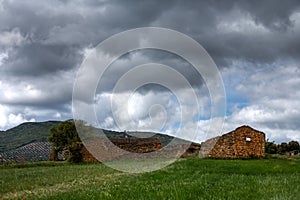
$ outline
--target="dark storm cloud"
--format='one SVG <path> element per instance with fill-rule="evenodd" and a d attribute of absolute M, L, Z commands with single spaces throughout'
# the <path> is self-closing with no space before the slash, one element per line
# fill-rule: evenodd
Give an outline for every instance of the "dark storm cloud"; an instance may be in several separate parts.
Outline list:
<path fill-rule="evenodd" d="M 142 26 L 147 26 L 151 21 L 155 20 L 166 7 L 162 4 L 158 7 L 150 1 L 137 1 L 139 2 L 130 1 L 125 3 L 115 1 L 98 3 L 98 1 L 78 2 L 78 5 L 70 1 L 59 1 L 43 2 L 33 1 L 11 2 L 5 1 L 1 4 L 3 9 L 0 13 L 0 31 L 8 31 L 17 27 L 22 36 L 26 37 L 26 43 L 21 46 L 15 48 L 9 52 L 9 58 L 6 63 L 5 70 L 1 73 L 9 73 L 19 75 L 37 75 L 58 71 L 63 69 L 67 70 L 78 66 L 82 60 L 81 50 L 85 47 L 95 46 L 96 44 L 112 34 L 120 31 Z"/>
<path fill-rule="evenodd" d="M 54 73 L 58 71 L 70 70 L 71 69 L 78 66 L 82 59 L 82 55 L 80 55 L 76 47 L 60 45 L 46 45 L 39 43 L 29 43 L 31 44 L 26 44 L 10 52 L 6 61 L 6 63 L 2 69 L 4 73 L 10 74 L 22 77 L 23 76 L 30 76 L 49 75 L 50 73 Z"/>
<path fill-rule="evenodd" d="M 295 0 L 284 1 L 276 0 L 272 0 L 258 1 L 260 0 L 252 1 L 247 1 L 245 0 L 241 3 L 237 5 L 242 9 L 245 9 L 254 19 L 256 23 L 260 23 L 269 28 L 275 30 L 285 31 L 290 28 L 293 27 L 293 22 L 290 18 L 291 14 L 298 10 L 299 10 L 299 1 Z"/>
<path fill-rule="evenodd" d="M 99 82 L 98 87 L 98 91 L 111 92 L 115 86 L 117 82 L 122 76 L 135 67 L 143 65 L 149 63 L 157 63 L 171 67 L 179 73 L 184 76 L 191 86 L 195 88 L 200 87 L 204 83 L 203 79 L 197 70 L 188 62 L 179 56 L 166 51 L 153 49 L 145 49 L 143 50 L 133 51 L 122 56 L 117 60 L 110 65 L 104 73 Z M 157 77 L 161 76 L 159 71 L 156 71 L 151 74 L 148 72 L 144 74 L 137 74 L 140 78 L 152 76 Z M 162 89 L 159 87 L 153 87 L 153 90 L 159 91 Z M 181 85 L 176 85 L 177 88 L 181 88 Z M 177 83 L 174 79 L 173 84 Z M 172 78 L 170 75 L 170 82 Z M 163 75 L 161 75 L 163 80 Z"/>
<path fill-rule="evenodd" d="M 284 2 L 280 1 L 228 1 L 224 2 L 214 1 L 135 1 L 92 1 L 84 2 L 62 1 L 41 2 L 37 1 L 29 1 L 15 2 L 3 1 L 0 17 L 0 30 L 11 30 L 17 27 L 23 36 L 27 38 L 27 42 L 20 47 L 14 48 L 7 61 L 4 73 L 28 74 L 37 75 L 64 69 L 68 70 L 78 66 L 82 60 L 81 50 L 85 47 L 94 46 L 105 38 L 114 33 L 136 27 L 156 25 L 181 31 L 191 36 L 202 44 L 216 61 L 220 67 L 228 65 L 228 61 L 235 59 L 243 59 L 254 62 L 273 62 L 283 57 L 288 57 L 299 60 L 300 45 L 296 42 L 300 40 L 300 34 L 293 34 L 294 23 L 291 19 L 291 15 L 299 9 L 299 3 L 295 1 Z M 224 23 L 231 24 L 240 18 L 249 16 L 257 24 L 263 25 L 269 32 L 260 35 L 256 30 L 251 31 L 246 30 L 226 32 L 217 26 Z"/>
<path fill-rule="evenodd" d="M 300 38 L 299 29 L 295 29 L 295 21 L 290 18 L 297 11 L 299 11 L 299 2 L 295 1 L 221 1 L 209 1 L 201 2 L 189 1 L 187 2 L 180 2 L 175 6 L 165 12 L 154 24 L 171 28 L 181 31 L 191 36 L 203 45 L 220 67 L 229 65 L 231 60 L 239 59 L 254 62 L 271 63 L 281 59 L 290 59 L 299 60 L 299 55 L 300 45 L 298 45 Z M 246 21 L 241 20 L 253 21 L 255 26 L 262 26 L 265 30 L 262 32 L 254 27 L 248 26 Z M 232 29 L 232 25 L 240 29 L 238 30 Z"/>

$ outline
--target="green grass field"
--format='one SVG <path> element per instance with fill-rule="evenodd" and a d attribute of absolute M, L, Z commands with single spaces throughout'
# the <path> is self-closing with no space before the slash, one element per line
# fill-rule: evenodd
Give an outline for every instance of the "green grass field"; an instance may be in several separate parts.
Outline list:
<path fill-rule="evenodd" d="M 129 174 L 116 171 L 107 167 L 102 164 L 83 164 L 53 163 L 49 162 L 23 165 L 3 166 L 0 168 L 1 172 L 0 178 L 1 182 L 0 199 L 94 199 L 132 199 L 136 200 L 143 199 L 254 199 L 300 199 L 300 160 L 275 159 L 253 160 L 219 160 L 190 158 L 188 159 L 180 159 L 175 163 L 163 169 L 154 172 L 139 174 Z"/>

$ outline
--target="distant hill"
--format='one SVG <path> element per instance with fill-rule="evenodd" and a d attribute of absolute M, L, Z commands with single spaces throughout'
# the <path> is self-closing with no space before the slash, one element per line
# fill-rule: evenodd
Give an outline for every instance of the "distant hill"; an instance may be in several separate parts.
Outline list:
<path fill-rule="evenodd" d="M 58 125 L 61 121 L 48 121 L 46 122 L 27 122 L 19 125 L 6 131 L 1 131 L 0 134 L 0 152 L 3 152 L 16 149 L 16 148 L 21 147 L 30 143 L 37 142 L 47 142 L 48 138 L 50 135 L 49 129 L 54 125 Z"/>
<path fill-rule="evenodd" d="M 158 133 L 148 132 L 140 132 L 136 131 L 132 132 L 119 132 L 108 130 L 103 130 L 103 131 L 108 138 L 136 138 L 134 137 L 141 138 L 145 138 L 152 137 L 159 138 L 163 146 L 167 145 L 172 139 L 173 141 L 174 137 Z"/>
<path fill-rule="evenodd" d="M 49 129 L 54 125 L 57 125 L 63 121 L 47 121 L 45 122 L 29 122 L 21 124 L 17 126 L 6 131 L 0 131 L 0 152 L 4 152 L 13 150 L 31 143 L 42 142 L 47 142 L 50 135 Z M 103 130 L 108 138 L 120 138 L 143 137 L 156 137 L 160 139 L 163 146 L 167 145 L 174 137 L 166 135 L 156 133 L 144 132 L 119 132 L 107 130 Z"/>

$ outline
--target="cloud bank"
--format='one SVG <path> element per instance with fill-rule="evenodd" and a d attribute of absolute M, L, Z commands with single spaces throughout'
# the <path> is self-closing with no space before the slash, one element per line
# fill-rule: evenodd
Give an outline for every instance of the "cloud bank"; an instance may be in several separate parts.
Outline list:
<path fill-rule="evenodd" d="M 0 129 L 4 130 L 26 121 L 40 121 L 52 119 L 64 120 L 72 117 L 71 105 L 73 84 L 78 69 L 90 50 L 100 42 L 113 34 L 133 28 L 152 26 L 170 28 L 188 35 L 200 43 L 207 51 L 216 63 L 223 77 L 227 95 L 227 113 L 224 126 L 224 132 L 229 131 L 240 125 L 247 124 L 265 132 L 268 138 L 277 142 L 300 139 L 300 100 L 300 53 L 300 2 L 291 0 L 286 2 L 265 0 L 261 1 L 228 1 L 224 2 L 208 1 L 104 1 L 37 1 L 29 0 L 25 1 L 3 0 L 0 3 Z M 117 129 L 112 115 L 107 109 L 107 105 L 110 101 L 110 92 L 114 83 L 128 70 L 133 66 L 144 63 L 153 62 L 169 65 L 180 71 L 194 87 L 201 102 L 199 106 L 201 117 L 191 121 L 183 121 L 182 130 L 188 135 L 195 123 L 200 125 L 199 135 L 204 134 L 209 125 L 210 120 L 210 97 L 201 75 L 194 73 L 192 67 L 177 56 L 164 52 L 145 50 L 130 53 L 117 60 L 107 72 L 106 79 L 99 83 L 99 90 L 95 97 L 99 122 L 103 128 Z M 172 134 L 172 130 L 178 126 L 178 104 L 169 92 L 160 87 L 144 87 L 132 98 L 130 112 L 138 127 Z M 193 114 L 195 108 L 186 101 L 185 105 L 190 112 L 182 114 Z M 162 119 L 166 117 L 165 126 L 161 128 Z M 157 104 L 163 104 L 164 108 L 158 106 L 150 107 Z M 182 94 L 188 91 L 181 89 Z"/>

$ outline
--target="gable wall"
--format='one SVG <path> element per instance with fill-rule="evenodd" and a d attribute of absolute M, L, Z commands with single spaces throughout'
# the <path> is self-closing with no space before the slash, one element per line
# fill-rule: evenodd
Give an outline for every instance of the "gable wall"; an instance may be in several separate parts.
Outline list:
<path fill-rule="evenodd" d="M 233 131 L 218 138 L 218 139 L 214 146 L 207 155 L 207 157 L 224 158 L 237 158 L 258 157 L 265 157 L 265 134 L 261 132 L 255 130 L 249 127 L 244 126 Z M 246 138 L 251 138 L 251 141 L 246 141 Z"/>

